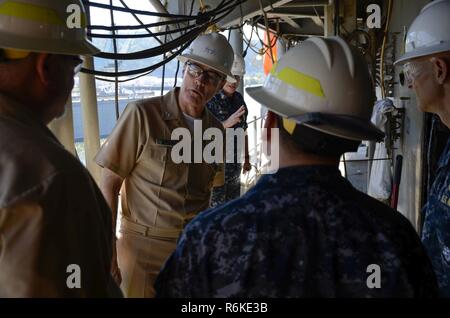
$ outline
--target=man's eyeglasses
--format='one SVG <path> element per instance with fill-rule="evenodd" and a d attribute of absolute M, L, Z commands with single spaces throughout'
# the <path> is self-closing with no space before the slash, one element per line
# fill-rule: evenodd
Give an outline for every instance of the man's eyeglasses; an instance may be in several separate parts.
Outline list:
<path fill-rule="evenodd" d="M 422 73 L 424 69 L 424 65 L 430 61 L 428 58 L 427 60 L 419 61 L 414 61 L 406 63 L 403 66 L 403 72 L 405 76 L 407 83 L 412 83 L 414 79 L 415 79 Z"/>
<path fill-rule="evenodd" d="M 212 71 L 206 71 L 204 70 L 199 66 L 191 62 L 186 62 L 187 68 L 188 73 L 193 77 L 198 79 L 202 74 L 204 77 L 205 82 L 209 83 L 210 84 L 215 85 L 219 84 L 223 79 L 224 81 L 224 76 L 220 75 L 216 72 Z"/>

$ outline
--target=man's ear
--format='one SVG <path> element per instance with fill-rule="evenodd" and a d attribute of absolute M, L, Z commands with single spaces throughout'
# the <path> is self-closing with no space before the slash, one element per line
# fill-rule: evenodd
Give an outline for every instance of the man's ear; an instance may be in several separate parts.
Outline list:
<path fill-rule="evenodd" d="M 444 84 L 447 79 L 448 79 L 449 73 L 449 68 L 446 60 L 440 57 L 436 57 L 432 59 L 433 65 L 433 70 L 435 77 L 435 78 L 440 85 Z"/>
<path fill-rule="evenodd" d="M 36 59 L 35 66 L 37 76 L 41 83 L 45 85 L 48 85 L 50 81 L 50 55 L 46 53 L 40 53 L 36 55 Z"/>

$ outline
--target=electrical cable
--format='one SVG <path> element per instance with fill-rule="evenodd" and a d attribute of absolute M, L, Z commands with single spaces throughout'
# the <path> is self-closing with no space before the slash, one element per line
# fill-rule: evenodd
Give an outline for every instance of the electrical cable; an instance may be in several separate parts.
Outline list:
<path fill-rule="evenodd" d="M 151 16 L 167 18 L 184 18 L 192 20 L 197 19 L 197 15 L 181 15 L 165 13 L 156 12 L 140 10 L 133 9 L 120 7 L 111 5 L 98 3 L 94 2 L 91 2 L 87 0 L 83 0 L 83 3 L 85 6 L 94 7 L 110 10 L 111 10 L 128 13 L 133 13 L 139 15 Z"/>
<path fill-rule="evenodd" d="M 208 26 L 218 21 L 227 15 L 246 0 L 232 0 L 228 1 L 222 0 L 219 6 L 203 15 L 203 19 L 207 18 L 202 25 L 191 25 L 181 29 L 184 33 L 179 37 L 158 47 L 131 53 L 114 53 L 102 52 L 95 57 L 117 60 L 143 59 L 167 53 L 172 53 L 170 57 L 160 62 L 145 68 L 120 72 L 106 72 L 86 69 L 82 68 L 82 72 L 99 76 L 109 77 L 130 76 L 141 74 L 137 77 L 143 76 L 150 73 L 157 68 L 167 63 L 180 53 L 201 33 L 205 31 Z M 112 31 L 127 29 L 140 29 L 148 27 L 150 24 L 144 25 L 136 16 L 135 18 L 142 24 L 138 26 L 114 26 L 110 27 L 100 26 L 90 26 L 90 29 L 100 29 Z M 111 38 L 115 39 L 117 38 L 150 37 L 146 34 L 130 35 L 130 36 L 115 34 L 110 35 L 100 35 L 100 37 Z M 121 0 L 122 4 L 127 8 L 121 8 L 120 11 L 137 14 L 143 14 L 142 10 L 133 10 L 127 7 L 126 4 Z M 183 15 L 157 15 L 155 16 L 176 17 L 188 17 L 191 21 L 194 0 L 191 3 L 191 11 L 189 16 Z M 181 31 L 179 30 L 167 30 L 166 32 L 152 33 L 153 38 L 156 34 L 165 35 Z M 97 2 L 93 7 L 109 8 L 114 11 L 117 7 L 110 5 L 97 5 Z M 180 19 L 173 21 L 166 21 L 166 24 L 176 24 L 180 23 Z M 127 79 L 118 81 L 119 82 L 129 81 L 133 79 Z M 176 52 L 170 52 L 181 46 Z M 96 77 L 100 80 L 107 80 L 102 78 Z M 95 36 L 98 34 L 91 34 L 90 35 Z M 179 68 L 177 64 L 177 73 Z"/>
<path fill-rule="evenodd" d="M 204 31 L 205 27 L 204 26 L 190 31 L 174 40 L 162 45 L 161 46 L 144 50 L 130 53 L 116 53 L 118 54 L 104 52 L 98 53 L 95 57 L 110 59 L 129 60 L 143 59 L 160 55 L 164 53 L 174 49 L 178 47 L 185 42 L 197 37 L 200 33 Z"/>
<path fill-rule="evenodd" d="M 384 81 L 384 56 L 386 45 L 389 28 L 390 24 L 392 9 L 393 4 L 392 0 L 389 0 L 388 5 L 388 9 L 387 18 L 383 35 L 383 39 L 381 51 L 380 72 L 380 86 L 382 97 L 384 99 L 386 95 Z"/>
<path fill-rule="evenodd" d="M 270 32 L 268 24 L 268 20 L 267 13 L 264 11 L 261 0 L 259 0 L 260 7 L 264 17 L 264 20 L 266 32 L 267 41 L 270 46 L 269 52 L 272 64 L 276 63 L 275 62 L 273 54 L 272 45 L 272 40 L 270 36 Z M 275 42 L 276 44 L 276 39 Z"/>
<path fill-rule="evenodd" d="M 188 19 L 175 19 L 173 20 L 163 21 L 145 24 L 139 25 L 123 25 L 117 26 L 111 27 L 113 26 L 93 25 L 88 25 L 87 28 L 89 30 L 102 30 L 107 31 L 116 30 L 114 31 L 123 30 L 136 30 L 155 27 L 168 25 L 177 23 L 191 21 Z"/>
<path fill-rule="evenodd" d="M 132 13 L 133 16 L 140 25 L 142 25 L 144 24 L 139 18 L 136 14 Z M 123 0 L 120 0 L 120 1 L 125 8 L 130 9 L 127 5 Z M 153 33 L 149 28 L 145 28 L 146 30 L 149 34 L 153 34 Z M 163 44 L 161 40 L 158 39 L 160 38 L 155 37 L 156 40 L 161 44 Z"/>
<path fill-rule="evenodd" d="M 119 87 L 117 79 L 118 79 L 116 75 L 115 80 L 115 108 L 116 121 L 118 120 L 119 116 L 119 95 L 118 93 Z M 110 14 L 111 24 L 113 26 L 115 25 L 114 12 L 113 10 L 110 10 Z M 117 53 L 117 43 L 116 38 L 113 38 L 113 50 L 116 55 Z M 115 72 L 117 75 L 118 71 L 118 62 L 115 58 L 114 63 Z M 114 0 L 110 0 L 110 4 L 112 5 Z M 114 36 L 115 32 L 113 29 L 112 33 Z"/>
<path fill-rule="evenodd" d="M 109 72 L 100 71 L 96 71 L 88 69 L 81 69 L 84 73 L 102 76 L 108 77 L 125 76 L 130 76 L 140 74 L 141 75 L 133 79 L 137 78 L 148 74 L 164 64 L 167 63 L 182 52 L 182 51 L 188 47 L 195 38 L 184 44 L 181 48 L 165 60 L 155 64 L 148 67 L 143 68 L 134 70 L 119 72 L 116 74 Z M 118 82 L 124 82 L 128 81 L 132 79 L 125 79 Z M 100 81 L 104 79 L 98 78 Z M 113 82 L 111 79 L 107 81 Z M 140 73 L 144 73 L 147 72 L 145 75 Z"/>
<path fill-rule="evenodd" d="M 157 36 L 168 35 L 168 34 L 177 33 L 189 30 L 198 26 L 194 25 L 191 25 L 186 27 L 162 32 L 154 32 L 150 34 L 144 34 L 146 33 L 140 34 L 117 34 L 113 35 L 109 34 L 87 33 L 87 36 L 97 38 L 107 38 L 111 39 L 116 38 L 121 38 L 125 39 L 134 38 L 140 38 L 155 37 L 155 39 L 158 39 Z M 159 40 L 160 44 L 163 44 L 163 42 Z"/>

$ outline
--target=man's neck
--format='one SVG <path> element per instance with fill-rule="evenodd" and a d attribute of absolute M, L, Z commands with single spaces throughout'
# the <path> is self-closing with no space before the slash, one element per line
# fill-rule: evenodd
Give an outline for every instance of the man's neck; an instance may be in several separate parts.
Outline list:
<path fill-rule="evenodd" d="M 293 166 L 300 166 L 323 165 L 328 165 L 338 167 L 339 163 L 339 158 L 333 157 L 329 157 L 312 154 L 301 152 L 292 153 L 290 150 L 286 150 L 280 149 L 279 167 L 282 168 Z"/>

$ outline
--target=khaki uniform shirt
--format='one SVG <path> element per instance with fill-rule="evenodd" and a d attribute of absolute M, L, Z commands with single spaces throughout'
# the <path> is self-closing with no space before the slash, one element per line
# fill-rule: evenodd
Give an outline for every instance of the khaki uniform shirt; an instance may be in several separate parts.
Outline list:
<path fill-rule="evenodd" d="M 179 141 L 171 141 L 171 136 L 173 129 L 181 127 L 188 129 L 177 101 L 178 87 L 165 95 L 131 103 L 127 106 L 113 131 L 97 155 L 96 161 L 99 165 L 116 173 L 125 180 L 121 190 L 121 203 L 122 213 L 125 218 L 137 223 L 154 229 L 158 232 L 165 229 L 182 230 L 185 224 L 198 213 L 208 207 L 214 178 L 216 174 L 223 168 L 223 164 L 193 163 L 176 163 L 172 160 L 171 153 L 172 147 Z M 223 131 L 223 127 L 205 107 L 202 119 L 202 132 L 211 127 L 218 128 Z M 194 152 L 193 144 L 190 151 Z"/>
<path fill-rule="evenodd" d="M 100 191 L 87 171 L 77 159 L 67 152 L 48 129 L 34 118 L 24 107 L 0 95 L 0 297 L 96 297 L 121 296 L 121 292 L 113 281 L 110 272 L 112 246 L 111 213 Z"/>

